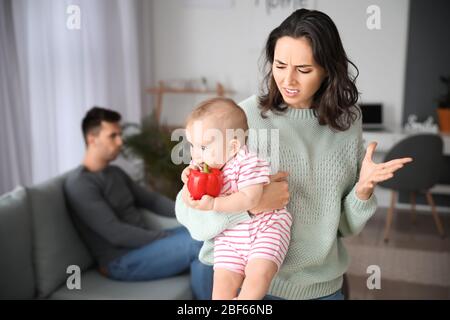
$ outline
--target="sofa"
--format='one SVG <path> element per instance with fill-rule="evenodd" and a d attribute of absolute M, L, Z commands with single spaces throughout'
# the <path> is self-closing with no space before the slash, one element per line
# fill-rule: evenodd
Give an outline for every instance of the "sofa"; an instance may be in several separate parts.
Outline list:
<path fill-rule="evenodd" d="M 0 299 L 168 299 L 192 299 L 189 273 L 155 281 L 125 282 L 108 279 L 98 272 L 94 265 L 94 260 L 75 228 L 66 204 L 63 188 L 63 184 L 68 173 L 42 183 L 29 187 L 20 187 L 0 197 Z M 146 221 L 152 228 L 170 228 L 178 225 L 176 219 L 161 217 L 145 210 Z M 74 281 L 77 271 L 79 283 L 74 286 Z"/>

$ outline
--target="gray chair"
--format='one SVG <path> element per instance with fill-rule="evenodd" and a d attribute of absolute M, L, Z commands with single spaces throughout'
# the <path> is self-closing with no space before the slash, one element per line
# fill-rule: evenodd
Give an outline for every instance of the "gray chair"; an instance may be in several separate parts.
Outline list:
<path fill-rule="evenodd" d="M 409 192 L 412 206 L 412 218 L 415 223 L 415 213 L 416 195 L 419 193 L 424 193 L 431 208 L 433 217 L 439 234 L 443 237 L 445 236 L 444 229 L 438 214 L 431 194 L 429 190 L 438 182 L 440 173 L 442 172 L 443 160 L 443 144 L 442 139 L 439 135 L 431 134 L 418 134 L 408 137 L 401 141 L 392 148 L 385 157 L 384 162 L 399 158 L 408 157 L 412 157 L 413 161 L 395 173 L 393 178 L 378 184 L 381 186 L 392 190 L 391 197 L 391 204 L 387 215 L 384 236 L 384 241 L 388 241 L 389 237 L 389 233 L 392 223 L 398 191 Z"/>

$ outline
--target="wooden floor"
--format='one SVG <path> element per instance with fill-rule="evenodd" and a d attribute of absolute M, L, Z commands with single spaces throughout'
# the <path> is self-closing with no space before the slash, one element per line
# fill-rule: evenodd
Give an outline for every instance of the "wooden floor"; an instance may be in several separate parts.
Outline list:
<path fill-rule="evenodd" d="M 440 214 L 447 236 L 443 239 L 439 237 L 432 217 L 430 212 L 417 213 L 416 224 L 413 224 L 409 211 L 397 210 L 395 214 L 389 242 L 386 243 L 382 240 L 387 209 L 380 208 L 359 235 L 344 240 L 351 259 L 351 263 L 348 273 L 348 278 L 350 289 L 350 299 L 450 299 L 450 215 Z M 369 290 L 366 283 L 369 275 L 366 268 L 371 265 L 379 266 L 381 273 L 381 289 L 375 289 Z"/>

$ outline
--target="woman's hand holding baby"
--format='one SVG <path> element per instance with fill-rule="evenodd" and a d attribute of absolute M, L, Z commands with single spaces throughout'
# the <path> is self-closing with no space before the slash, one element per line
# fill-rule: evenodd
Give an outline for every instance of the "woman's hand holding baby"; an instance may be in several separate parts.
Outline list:
<path fill-rule="evenodd" d="M 287 179 L 289 174 L 286 172 L 280 171 L 276 174 L 270 176 L 270 183 L 264 186 L 263 193 L 260 203 L 256 207 L 249 211 L 249 212 L 253 214 L 257 214 L 263 212 L 271 211 L 285 207 L 288 204 L 290 195 L 289 190 Z"/>

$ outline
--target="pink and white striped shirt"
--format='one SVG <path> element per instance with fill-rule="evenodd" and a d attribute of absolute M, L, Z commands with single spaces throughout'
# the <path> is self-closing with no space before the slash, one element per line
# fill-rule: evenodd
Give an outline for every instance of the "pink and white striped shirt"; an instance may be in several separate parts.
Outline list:
<path fill-rule="evenodd" d="M 290 239 L 290 230 L 292 223 L 292 218 L 289 212 L 284 208 L 270 212 L 264 212 L 252 217 L 250 221 L 243 222 L 231 228 L 225 230 L 215 238 L 214 253 L 214 268 L 227 269 L 244 275 L 246 266 L 248 261 L 254 258 L 260 258 L 273 261 L 279 269 L 287 252 Z M 225 196 L 237 192 L 241 189 L 256 184 L 266 184 L 270 182 L 270 168 L 268 162 L 258 158 L 255 154 L 249 152 L 247 147 L 243 147 L 233 159 L 229 160 L 222 170 L 224 182 L 220 196 Z"/>
<path fill-rule="evenodd" d="M 268 184 L 270 181 L 269 174 L 270 176 L 270 167 L 268 162 L 258 158 L 256 154 L 249 152 L 247 147 L 245 145 L 232 159 L 228 161 L 222 169 L 223 177 L 223 185 L 220 196 L 225 196 L 239 191 L 239 190 L 254 184 Z"/>

